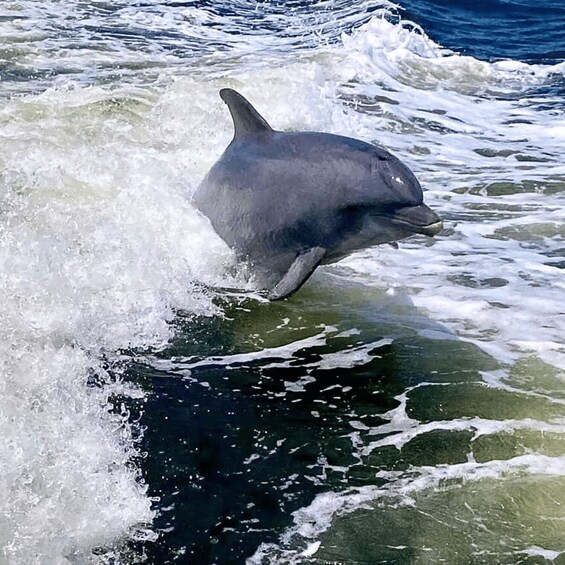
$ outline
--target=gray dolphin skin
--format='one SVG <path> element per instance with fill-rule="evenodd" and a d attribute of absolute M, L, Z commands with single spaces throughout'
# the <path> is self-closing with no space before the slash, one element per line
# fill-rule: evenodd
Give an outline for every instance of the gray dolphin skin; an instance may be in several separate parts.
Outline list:
<path fill-rule="evenodd" d="M 442 229 L 442 221 L 423 201 L 423 191 L 418 181 L 408 167 L 386 150 L 352 138 L 317 132 L 282 132 L 274 130 L 244 97 L 232 89 L 222 89 L 219 94 L 228 107 L 234 122 L 234 137 L 220 158 L 212 167 L 195 193 L 194 200 L 196 207 L 209 218 L 215 231 L 236 253 L 240 259 L 249 262 L 259 287 L 269 291 L 267 296 L 271 300 L 282 299 L 297 291 L 308 279 L 318 265 L 332 263 L 358 250 L 385 243 L 395 242 L 414 234 L 435 235 Z"/>

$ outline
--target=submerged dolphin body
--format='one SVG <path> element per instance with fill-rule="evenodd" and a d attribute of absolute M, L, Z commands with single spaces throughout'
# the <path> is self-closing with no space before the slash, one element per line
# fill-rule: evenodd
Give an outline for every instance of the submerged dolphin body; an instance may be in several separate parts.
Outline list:
<path fill-rule="evenodd" d="M 394 242 L 414 234 L 436 235 L 442 228 L 442 221 L 423 201 L 422 188 L 413 174 L 401 161 L 385 150 L 352 138 L 317 132 L 286 133 L 273 130 L 264 119 L 243 96 L 231 89 L 222 89 L 219 94 L 228 107 L 234 122 L 234 138 L 216 163 L 212 167 L 195 193 L 194 200 L 197 208 L 209 218 L 215 230 L 241 259 L 250 262 L 260 287 L 270 290 L 268 298 L 273 300 L 287 297 L 303 285 L 318 265 L 335 262 L 355 251 L 380 244 Z"/>

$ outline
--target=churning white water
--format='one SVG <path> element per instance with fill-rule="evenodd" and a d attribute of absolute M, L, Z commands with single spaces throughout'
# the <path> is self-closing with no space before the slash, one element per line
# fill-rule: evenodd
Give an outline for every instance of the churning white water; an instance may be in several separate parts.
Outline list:
<path fill-rule="evenodd" d="M 168 142 L 165 135 L 153 135 L 159 126 L 157 95 L 121 87 L 112 91 L 70 83 L 40 93 L 4 102 L 1 119 L 2 203 L 0 233 L 0 285 L 2 292 L 0 333 L 2 450 L 0 538 L 6 557 L 20 563 L 53 562 L 126 536 L 132 527 L 151 524 L 150 504 L 131 458 L 137 453 L 126 414 L 109 410 L 109 395 L 140 393 L 121 384 L 112 360 L 118 350 L 140 347 L 162 347 L 172 334 L 175 309 L 204 314 L 218 313 L 201 283 L 214 281 L 214 269 L 231 258 L 228 250 L 190 206 L 187 194 L 192 185 L 191 175 L 183 170 L 186 160 L 176 168 L 169 163 L 177 157 L 160 149 Z M 107 376 L 106 368 L 113 368 L 113 377 Z M 98 386 L 87 386 L 94 376 Z"/>

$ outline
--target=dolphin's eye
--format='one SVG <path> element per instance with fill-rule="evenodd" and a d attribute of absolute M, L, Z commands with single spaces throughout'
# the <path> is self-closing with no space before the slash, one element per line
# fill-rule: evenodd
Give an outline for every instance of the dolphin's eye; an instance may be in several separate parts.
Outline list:
<path fill-rule="evenodd" d="M 335 219 L 342 225 L 343 229 L 356 231 L 361 229 L 366 216 L 365 213 L 366 208 L 359 205 L 351 205 L 343 207 L 338 215 Z"/>

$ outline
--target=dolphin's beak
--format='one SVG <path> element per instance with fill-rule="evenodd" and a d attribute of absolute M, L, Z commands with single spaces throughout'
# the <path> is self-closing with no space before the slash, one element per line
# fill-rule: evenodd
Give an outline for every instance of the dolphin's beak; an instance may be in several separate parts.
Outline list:
<path fill-rule="evenodd" d="M 391 218 L 394 224 L 398 224 L 408 228 L 414 233 L 426 235 L 431 237 L 439 233 L 443 228 L 443 223 L 440 217 L 427 206 L 424 203 L 416 206 L 409 206 L 401 208 L 395 210 Z"/>

